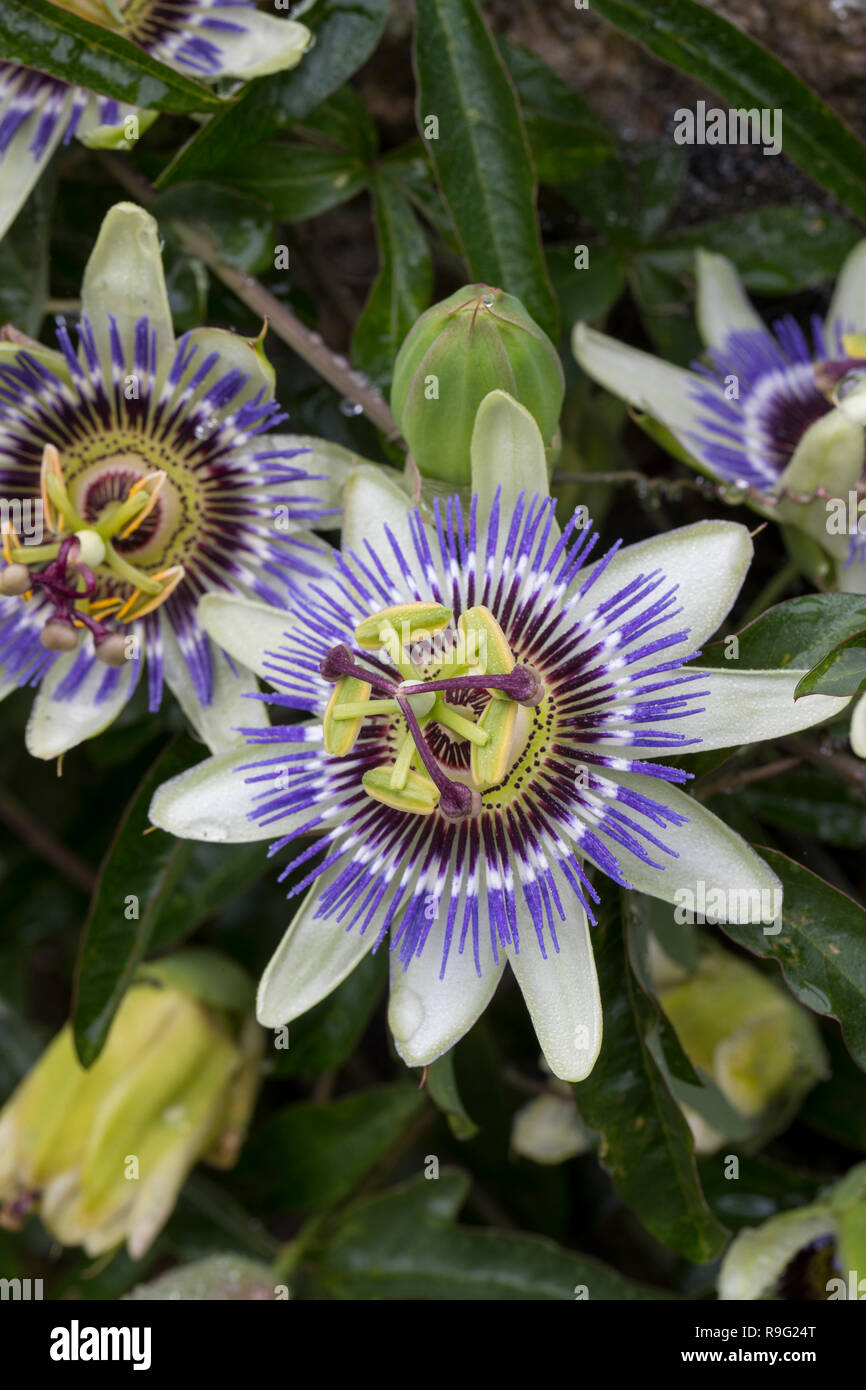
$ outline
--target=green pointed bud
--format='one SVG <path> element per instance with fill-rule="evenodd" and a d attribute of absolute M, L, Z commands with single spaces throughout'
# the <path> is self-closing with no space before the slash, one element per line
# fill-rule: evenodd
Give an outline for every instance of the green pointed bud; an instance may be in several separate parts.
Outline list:
<path fill-rule="evenodd" d="M 518 299 L 490 286 L 468 285 L 427 311 L 411 329 L 396 359 L 391 398 L 392 409 L 421 474 L 456 484 L 470 483 L 470 445 L 476 414 L 485 396 L 498 388 L 509 393 L 534 416 L 547 448 L 553 448 L 564 396 L 564 376 L 557 349 Z"/>
<path fill-rule="evenodd" d="M 125 1244 L 132 1259 L 141 1257 L 171 1214 L 184 1180 L 199 1159 L 229 1167 L 239 1151 L 258 1088 L 262 1037 L 252 1017 L 253 984 L 238 966 L 214 952 L 192 950 L 139 970 L 120 1006 L 101 1054 L 87 1070 L 76 1057 L 71 1027 L 64 1028 L 0 1112 L 0 1197 L 5 1225 L 16 1225 L 35 1209 L 50 1234 L 63 1245 L 81 1246 L 93 1257 Z"/>

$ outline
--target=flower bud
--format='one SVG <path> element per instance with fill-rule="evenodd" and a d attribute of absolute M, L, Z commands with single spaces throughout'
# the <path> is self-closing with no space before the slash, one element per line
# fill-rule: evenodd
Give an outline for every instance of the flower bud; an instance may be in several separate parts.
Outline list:
<path fill-rule="evenodd" d="M 421 474 L 461 485 L 470 481 L 470 444 L 477 411 L 486 394 L 501 388 L 515 398 L 534 416 L 546 445 L 552 448 L 564 396 L 564 375 L 556 348 L 517 298 L 484 285 L 467 286 L 428 310 L 415 324 L 403 344 L 396 360 L 391 398 L 393 412 Z"/>
<path fill-rule="evenodd" d="M 120 1005 L 103 1052 L 86 1071 L 76 1057 L 71 1027 L 64 1027 L 0 1112 L 0 1198 L 3 1224 L 14 1227 L 33 1209 L 53 1236 L 64 1245 L 81 1245 L 92 1257 L 125 1243 L 132 1259 L 142 1256 L 170 1215 L 185 1178 L 200 1158 L 225 1168 L 236 1159 L 255 1099 L 263 1038 L 251 1017 L 252 985 L 240 968 L 208 951 L 188 951 L 164 962 L 141 968 Z"/>

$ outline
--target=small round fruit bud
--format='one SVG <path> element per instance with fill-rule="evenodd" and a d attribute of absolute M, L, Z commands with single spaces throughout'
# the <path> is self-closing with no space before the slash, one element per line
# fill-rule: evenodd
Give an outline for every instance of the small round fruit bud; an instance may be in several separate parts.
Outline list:
<path fill-rule="evenodd" d="M 104 561 L 106 553 L 106 546 L 100 535 L 94 530 L 88 528 L 76 532 L 75 537 L 78 542 L 79 549 L 75 559 L 91 568 L 95 568 Z"/>
<path fill-rule="evenodd" d="M 40 634 L 40 639 L 43 645 L 49 650 L 57 652 L 66 652 L 74 650 L 78 646 L 79 638 L 79 632 L 69 620 L 56 618 L 48 621 L 43 628 Z"/>
<path fill-rule="evenodd" d="M 0 590 L 6 596 L 20 596 L 27 592 L 32 583 L 28 566 L 18 563 L 14 563 L 6 566 L 0 573 Z"/>
<path fill-rule="evenodd" d="M 109 666 L 116 667 L 123 666 L 126 660 L 126 639 L 121 633 L 110 633 L 95 641 L 95 656 L 102 662 Z"/>
<path fill-rule="evenodd" d="M 422 475 L 461 485 L 470 482 L 470 445 L 478 409 L 487 394 L 499 389 L 514 397 L 535 418 L 548 452 L 552 450 L 564 396 L 564 373 L 555 346 L 517 298 L 484 284 L 465 287 L 425 312 L 410 331 L 396 358 L 391 397 L 392 410 Z"/>

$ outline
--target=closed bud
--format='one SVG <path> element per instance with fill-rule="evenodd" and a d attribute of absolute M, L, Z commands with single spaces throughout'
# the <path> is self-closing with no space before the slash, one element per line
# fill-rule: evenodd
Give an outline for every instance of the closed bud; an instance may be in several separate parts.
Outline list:
<path fill-rule="evenodd" d="M 120 1005 L 103 1052 L 87 1070 L 76 1056 L 71 1027 L 63 1029 L 0 1112 L 0 1201 L 3 1205 L 2 1224 L 14 1227 L 34 1209 L 55 1239 L 67 1246 L 81 1246 L 93 1257 L 125 1243 L 131 1258 L 139 1258 L 149 1247 L 171 1213 L 186 1177 L 200 1158 L 225 1168 L 237 1158 L 258 1088 L 262 1036 L 251 1015 L 253 985 L 239 967 L 212 952 L 192 950 L 140 970 Z"/>
<path fill-rule="evenodd" d="M 470 445 L 477 410 L 490 391 L 504 390 L 521 403 L 534 417 L 547 447 L 552 450 L 564 396 L 564 377 L 557 349 L 517 298 L 484 285 L 467 286 L 428 310 L 415 324 L 403 344 L 396 360 L 391 398 L 392 410 L 422 475 L 457 484 L 470 483 Z"/>

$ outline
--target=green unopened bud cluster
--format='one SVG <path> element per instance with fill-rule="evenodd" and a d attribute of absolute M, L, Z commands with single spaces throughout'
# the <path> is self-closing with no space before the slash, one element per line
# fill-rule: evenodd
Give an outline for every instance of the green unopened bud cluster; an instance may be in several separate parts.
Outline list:
<path fill-rule="evenodd" d="M 470 444 L 478 408 L 491 390 L 505 390 L 533 415 L 549 451 L 553 452 L 564 395 L 564 376 L 559 356 L 552 342 L 515 297 L 485 285 L 466 286 L 428 310 L 411 329 L 396 359 L 391 399 L 394 415 L 422 475 L 460 485 L 470 481 Z"/>

